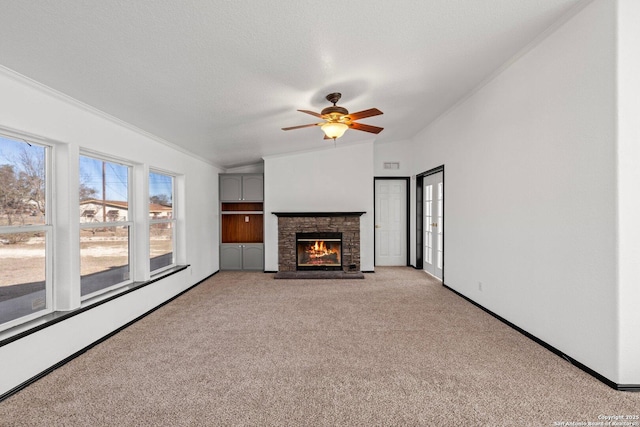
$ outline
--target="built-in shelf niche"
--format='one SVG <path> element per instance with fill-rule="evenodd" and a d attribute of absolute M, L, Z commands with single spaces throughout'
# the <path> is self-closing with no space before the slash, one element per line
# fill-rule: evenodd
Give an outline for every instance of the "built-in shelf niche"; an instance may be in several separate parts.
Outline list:
<path fill-rule="evenodd" d="M 223 202 L 221 205 L 222 214 L 227 214 L 229 213 L 236 214 L 244 212 L 257 213 L 263 213 L 263 202 Z"/>
<path fill-rule="evenodd" d="M 221 203 L 222 220 L 221 229 L 221 243 L 263 243 L 264 224 L 263 219 L 263 203 L 259 202 L 235 202 L 231 203 Z"/>

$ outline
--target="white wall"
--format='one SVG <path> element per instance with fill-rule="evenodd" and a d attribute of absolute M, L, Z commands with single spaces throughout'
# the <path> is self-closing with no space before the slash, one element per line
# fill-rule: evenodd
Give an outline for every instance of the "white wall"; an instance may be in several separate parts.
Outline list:
<path fill-rule="evenodd" d="M 174 148 L 128 126 L 0 67 L 0 126 L 23 131 L 58 142 L 57 168 L 66 168 L 69 172 L 57 170 L 56 177 L 68 177 L 55 183 L 59 190 L 55 210 L 64 225 L 56 237 L 57 254 L 56 271 L 72 281 L 74 273 L 79 273 L 77 239 L 78 209 L 77 158 L 80 148 L 126 160 L 136 164 L 168 171 L 181 175 L 177 185 L 180 189 L 176 203 L 183 233 L 178 242 L 179 262 L 192 265 L 188 269 L 110 302 L 6 345 L 0 348 L 0 394 L 4 393 L 182 291 L 218 270 L 218 174 L 220 170 L 205 162 Z M 79 300 L 64 295 L 59 307 L 67 309 L 77 307 Z"/>
<path fill-rule="evenodd" d="M 361 270 L 366 271 L 374 270 L 373 245 L 373 142 L 345 145 L 338 140 L 337 146 L 316 151 L 269 157 L 265 157 L 265 201 L 264 205 L 265 239 L 265 271 L 278 271 L 278 246 L 277 217 L 271 212 L 341 212 L 350 211 L 367 212 L 360 217 L 361 233 Z"/>
<path fill-rule="evenodd" d="M 415 138 L 415 174 L 445 164 L 445 283 L 451 287 L 613 381 L 640 382 L 637 377 L 621 377 L 618 371 L 618 330 L 616 280 L 616 255 L 615 50 L 615 6 L 610 0 L 596 0 L 531 48 L 488 83 L 430 126 Z"/>
<path fill-rule="evenodd" d="M 617 67 L 618 125 L 617 156 L 618 174 L 618 228 L 617 235 L 619 243 L 618 249 L 619 265 L 618 273 L 619 335 L 619 377 L 622 382 L 629 384 L 640 384 L 640 218 L 640 127 L 637 122 L 640 115 L 640 60 L 638 56 L 638 42 L 640 38 L 640 3 L 636 0 L 618 0 L 617 20 L 618 26 Z"/>
<path fill-rule="evenodd" d="M 414 168 L 412 140 L 405 140 L 392 143 L 374 143 L 374 173 L 376 177 L 408 177 L 412 175 Z M 396 170 L 384 169 L 384 162 L 395 162 L 399 163 L 399 169 Z"/>
<path fill-rule="evenodd" d="M 260 163 L 229 168 L 225 169 L 225 173 L 264 173 L 264 165 L 261 161 Z"/>

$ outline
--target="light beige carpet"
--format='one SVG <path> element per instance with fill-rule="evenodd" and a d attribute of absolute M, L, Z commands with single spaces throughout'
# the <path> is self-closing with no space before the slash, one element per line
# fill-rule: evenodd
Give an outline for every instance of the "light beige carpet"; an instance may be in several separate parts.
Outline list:
<path fill-rule="evenodd" d="M 640 394 L 615 391 L 449 291 L 420 271 L 403 268 L 379 268 L 363 280 L 274 280 L 271 273 L 222 272 L 0 404 L 0 426 L 210 426 L 227 425 L 284 426 L 552 426 L 561 423 L 598 422 L 601 415 L 640 414 Z"/>

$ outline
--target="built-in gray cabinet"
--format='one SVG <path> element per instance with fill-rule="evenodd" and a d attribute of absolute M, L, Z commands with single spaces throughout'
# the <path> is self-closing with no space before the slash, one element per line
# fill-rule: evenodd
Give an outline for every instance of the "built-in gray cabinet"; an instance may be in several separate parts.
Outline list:
<path fill-rule="evenodd" d="M 264 253 L 263 244 L 221 244 L 220 257 L 220 270 L 263 270 L 264 266 Z"/>
<path fill-rule="evenodd" d="M 238 175 L 219 175 L 220 187 L 220 201 L 242 201 L 242 176 Z"/>
<path fill-rule="evenodd" d="M 264 270 L 264 244 L 244 244 L 243 247 L 242 259 L 243 261 L 243 269 L 248 270 Z"/>
<path fill-rule="evenodd" d="M 220 201 L 262 201 L 264 196 L 263 188 L 264 184 L 263 175 L 259 174 L 222 174 L 220 177 Z"/>
<path fill-rule="evenodd" d="M 219 174 L 220 211 L 220 236 L 221 240 L 220 249 L 220 270 L 264 270 L 263 217 L 264 180 L 262 174 Z"/>
<path fill-rule="evenodd" d="M 264 197 L 264 180 L 263 175 L 244 175 L 242 181 L 242 195 L 243 201 L 263 201 Z"/>
<path fill-rule="evenodd" d="M 242 270 L 242 245 L 236 244 L 220 244 L 220 270 Z"/>

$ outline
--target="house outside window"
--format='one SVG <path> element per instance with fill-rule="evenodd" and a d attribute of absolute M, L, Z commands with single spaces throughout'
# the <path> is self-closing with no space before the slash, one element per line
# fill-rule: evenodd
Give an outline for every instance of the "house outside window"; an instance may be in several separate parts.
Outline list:
<path fill-rule="evenodd" d="M 150 268 L 151 274 L 153 274 L 175 265 L 176 217 L 173 205 L 174 203 L 174 184 L 175 180 L 173 176 L 158 172 L 151 171 L 149 174 L 149 217 L 150 259 Z"/>
<path fill-rule="evenodd" d="M 52 311 L 52 228 L 48 197 L 50 184 L 49 173 L 50 148 L 33 142 L 0 136 L 0 331 Z"/>
<path fill-rule="evenodd" d="M 130 166 L 102 158 L 80 155 L 80 204 L 79 208 L 80 226 L 80 249 L 81 295 L 83 299 L 93 296 L 127 283 L 131 282 L 131 240 L 133 224 L 130 213 L 131 204 L 130 197 L 130 177 L 133 170 Z"/>

